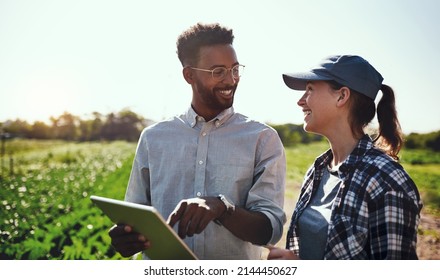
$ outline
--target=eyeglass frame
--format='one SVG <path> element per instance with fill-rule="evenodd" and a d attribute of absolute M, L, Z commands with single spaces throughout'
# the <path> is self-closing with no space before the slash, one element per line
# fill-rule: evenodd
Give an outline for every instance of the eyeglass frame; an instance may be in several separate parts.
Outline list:
<path fill-rule="evenodd" d="M 211 70 L 209 69 L 205 69 L 194 67 L 188 66 L 188 68 L 195 70 L 207 72 L 211 72 L 211 77 L 216 80 L 222 80 L 226 77 L 228 72 L 231 72 L 233 78 L 236 80 L 240 79 L 241 75 L 239 70 L 239 76 L 237 77 L 235 77 L 232 71 L 234 68 L 238 67 L 242 67 L 243 71 L 245 66 L 246 65 L 238 64 L 230 68 L 228 68 L 221 66 L 216 67 Z M 215 78 L 214 75 L 214 71 L 219 68 L 227 69 L 225 70 L 227 71 L 226 74 L 221 78 Z M 241 72 L 243 72 L 242 70 Z"/>

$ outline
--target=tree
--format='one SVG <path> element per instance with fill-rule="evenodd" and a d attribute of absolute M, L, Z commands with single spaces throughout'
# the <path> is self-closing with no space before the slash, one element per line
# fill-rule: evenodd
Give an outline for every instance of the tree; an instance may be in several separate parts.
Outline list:
<path fill-rule="evenodd" d="M 77 124 L 79 123 L 79 118 L 67 112 L 64 112 L 60 117 L 56 118 L 51 118 L 53 125 L 53 129 L 55 134 L 55 138 L 66 140 L 70 141 L 77 140 L 79 135 L 79 132 L 77 128 Z"/>
<path fill-rule="evenodd" d="M 14 120 L 16 121 L 7 121 L 3 124 L 5 133 L 9 133 L 14 136 L 25 137 L 29 137 L 29 134 L 31 130 L 31 127 L 28 122 L 18 119 Z"/>
<path fill-rule="evenodd" d="M 102 138 L 103 120 L 102 122 L 103 117 L 102 114 L 101 114 L 97 112 L 93 112 L 94 119 L 93 120 L 91 124 L 90 140 L 95 141 L 97 141 L 101 139 Z"/>
<path fill-rule="evenodd" d="M 93 120 L 79 120 L 79 136 L 78 140 L 81 141 L 91 141 L 92 135 L 92 128 Z"/>
<path fill-rule="evenodd" d="M 119 140 L 136 141 L 139 137 L 145 123 L 145 119 L 133 112 L 125 109 L 117 113 L 110 113 L 107 117 L 102 127 L 102 138 L 110 140 Z"/>
<path fill-rule="evenodd" d="M 284 146 L 290 146 L 301 143 L 309 143 L 315 141 L 320 141 L 324 138 L 322 136 L 310 133 L 304 131 L 302 125 L 290 124 L 283 124 L 279 125 L 271 125 L 277 132 Z"/>
<path fill-rule="evenodd" d="M 30 138 L 39 139 L 48 139 L 52 138 L 52 132 L 51 127 L 43 122 L 39 121 L 36 121 L 31 127 L 31 129 L 29 135 Z"/>
<path fill-rule="evenodd" d="M 409 149 L 430 149 L 434 151 L 440 151 L 440 131 L 435 131 L 437 132 L 433 132 L 425 134 L 412 133 L 405 137 L 405 147 Z"/>
<path fill-rule="evenodd" d="M 440 151 L 440 131 L 435 132 L 429 134 L 428 139 L 426 142 L 426 146 L 434 151 Z"/>

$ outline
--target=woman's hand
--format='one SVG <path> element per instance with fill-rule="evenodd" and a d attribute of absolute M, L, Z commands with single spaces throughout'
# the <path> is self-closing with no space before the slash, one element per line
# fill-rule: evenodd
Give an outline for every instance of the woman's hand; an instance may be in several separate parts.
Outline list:
<path fill-rule="evenodd" d="M 268 245 L 270 246 L 264 246 L 270 251 L 267 258 L 269 260 L 299 260 L 299 256 L 295 255 L 293 251 L 285 249 L 279 248 L 272 246 Z"/>

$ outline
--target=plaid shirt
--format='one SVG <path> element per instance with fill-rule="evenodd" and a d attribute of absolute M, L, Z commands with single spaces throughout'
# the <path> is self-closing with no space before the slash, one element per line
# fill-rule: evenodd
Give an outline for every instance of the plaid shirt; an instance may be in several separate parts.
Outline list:
<path fill-rule="evenodd" d="M 332 208 L 332 214 L 328 229 L 328 237 L 323 259 L 417 259 L 416 248 L 418 226 L 422 204 L 416 185 L 400 164 L 396 162 L 374 146 L 369 136 L 365 135 L 360 141 L 357 146 L 340 167 L 338 173 L 342 183 Z M 332 152 L 329 150 L 316 159 L 315 164 L 307 171 L 296 207 L 293 213 L 287 237 L 286 247 L 299 255 L 299 238 L 297 228 L 298 218 L 309 203 L 311 197 L 318 187 L 324 170 L 332 159 Z"/>

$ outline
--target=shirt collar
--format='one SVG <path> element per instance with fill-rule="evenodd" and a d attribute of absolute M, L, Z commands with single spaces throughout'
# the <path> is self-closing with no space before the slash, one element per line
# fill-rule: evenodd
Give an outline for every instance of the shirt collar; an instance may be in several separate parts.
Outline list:
<path fill-rule="evenodd" d="M 233 107 L 229 107 L 229 108 L 224 110 L 211 121 L 214 121 L 216 126 L 218 127 L 220 126 L 228 120 L 235 112 Z M 184 116 L 185 120 L 185 122 L 193 128 L 196 125 L 200 118 L 204 119 L 196 113 L 192 107 L 191 105 L 186 112 Z"/>
<path fill-rule="evenodd" d="M 360 140 L 355 148 L 350 154 L 346 160 L 345 162 L 347 166 L 353 166 L 363 159 L 368 151 L 374 147 L 373 141 L 371 140 L 370 136 L 366 135 L 364 135 Z"/>
<path fill-rule="evenodd" d="M 343 173 L 347 172 L 360 161 L 361 161 L 367 152 L 374 147 L 371 137 L 365 134 L 360 140 L 355 148 L 341 165 L 338 170 Z M 326 152 L 319 156 L 315 162 L 315 168 L 320 169 L 327 168 L 327 166 L 333 157 L 332 152 L 329 148 Z"/>

